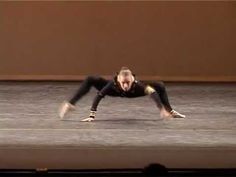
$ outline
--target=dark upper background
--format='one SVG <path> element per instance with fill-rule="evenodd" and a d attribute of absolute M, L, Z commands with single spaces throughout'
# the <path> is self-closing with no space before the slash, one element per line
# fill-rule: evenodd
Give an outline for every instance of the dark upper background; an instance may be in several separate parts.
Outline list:
<path fill-rule="evenodd" d="M 53 79 L 60 80 L 83 79 L 85 75 L 92 74 L 108 75 L 112 74 L 122 66 L 130 66 L 140 78 L 149 79 L 158 79 L 184 81 L 182 80 L 236 81 L 236 2 L 119 2 L 19 2 L 0 2 L 0 80 L 10 79 Z"/>

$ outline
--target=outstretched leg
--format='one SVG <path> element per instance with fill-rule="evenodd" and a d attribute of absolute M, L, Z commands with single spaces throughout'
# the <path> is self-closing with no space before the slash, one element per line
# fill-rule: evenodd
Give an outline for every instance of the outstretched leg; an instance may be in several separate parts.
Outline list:
<path fill-rule="evenodd" d="M 82 97 L 88 93 L 92 86 L 93 86 L 98 90 L 100 91 L 108 82 L 109 81 L 101 77 L 97 76 L 89 76 L 81 83 L 80 87 L 74 96 L 70 99 L 69 103 L 73 105 L 75 105 L 78 100 L 82 98 Z"/>
<path fill-rule="evenodd" d="M 81 84 L 78 90 L 74 96 L 68 101 L 65 102 L 61 107 L 59 111 L 59 116 L 60 118 L 64 118 L 65 114 L 70 110 L 76 109 L 75 108 L 74 104 L 75 105 L 77 101 L 79 101 L 82 97 L 88 93 L 91 88 L 91 87 L 95 87 L 96 89 L 100 91 L 108 82 L 109 81 L 101 77 L 97 76 L 88 76 Z"/>

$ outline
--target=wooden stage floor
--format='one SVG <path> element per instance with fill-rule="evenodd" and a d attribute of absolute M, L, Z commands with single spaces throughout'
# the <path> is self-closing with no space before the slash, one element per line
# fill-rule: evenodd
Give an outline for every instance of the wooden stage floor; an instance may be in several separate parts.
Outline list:
<path fill-rule="evenodd" d="M 68 99 L 79 87 L 79 82 L 0 82 L 0 169 L 34 169 L 38 168 L 57 169 L 91 169 L 142 168 L 151 163 L 159 163 L 164 165 L 168 168 L 236 168 L 236 84 L 230 83 L 166 83 L 170 101 L 174 109 L 186 115 L 186 119 L 170 119 L 164 120 L 160 118 L 159 111 L 152 100 L 148 96 L 134 99 L 105 97 L 99 105 L 96 120 L 90 123 L 80 122 L 80 120 L 87 117 L 93 98 L 97 92 L 93 89 L 78 103 L 76 111 L 72 112 L 62 122 L 58 116 L 58 109 L 64 99 Z"/>

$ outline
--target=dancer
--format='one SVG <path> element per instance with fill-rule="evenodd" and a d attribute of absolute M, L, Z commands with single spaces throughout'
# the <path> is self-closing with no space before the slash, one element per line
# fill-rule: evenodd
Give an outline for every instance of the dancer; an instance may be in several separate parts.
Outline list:
<path fill-rule="evenodd" d="M 82 120 L 88 122 L 95 120 L 95 116 L 97 109 L 97 107 L 102 98 L 106 96 L 123 97 L 131 98 L 143 96 L 148 95 L 153 99 L 157 106 L 160 110 L 160 116 L 163 118 L 185 118 L 185 115 L 181 114 L 174 110 L 172 108 L 169 102 L 166 90 L 163 82 L 152 82 L 146 83 L 136 80 L 135 76 L 132 72 L 128 67 L 122 67 L 113 80 L 107 80 L 101 77 L 97 76 L 88 76 L 82 83 L 79 89 L 76 93 L 70 100 L 65 102 L 62 106 L 59 111 L 59 116 L 63 119 L 66 113 L 70 110 L 75 109 L 75 104 L 87 93 L 88 93 L 91 87 L 95 87 L 98 91 L 97 95 L 95 97 L 91 108 L 89 117 Z"/>

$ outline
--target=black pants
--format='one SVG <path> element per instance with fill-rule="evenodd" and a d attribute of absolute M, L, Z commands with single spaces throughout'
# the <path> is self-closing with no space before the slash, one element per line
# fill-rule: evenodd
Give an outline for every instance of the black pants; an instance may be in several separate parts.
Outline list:
<path fill-rule="evenodd" d="M 94 87 L 99 91 L 110 81 L 98 76 L 88 76 L 81 84 L 80 88 L 78 90 L 75 95 L 71 98 L 69 102 L 74 105 L 80 99 L 86 94 L 88 93 L 91 88 L 92 87 Z M 167 110 L 167 111 L 171 111 L 172 109 L 169 102 L 168 97 L 165 86 L 163 82 L 149 82 L 144 84 L 147 84 L 154 88 L 159 95 L 160 98 L 163 105 Z M 111 89 L 111 91 L 107 93 L 107 95 L 112 96 L 121 96 L 116 93 L 118 92 L 113 92 Z M 142 96 L 145 96 L 145 94 L 141 95 Z M 136 96 L 138 97 L 140 94 Z"/>

